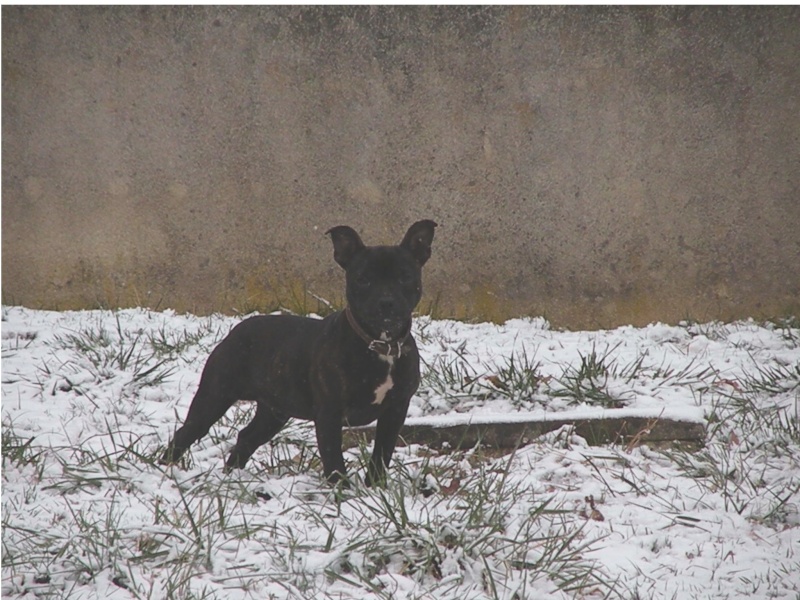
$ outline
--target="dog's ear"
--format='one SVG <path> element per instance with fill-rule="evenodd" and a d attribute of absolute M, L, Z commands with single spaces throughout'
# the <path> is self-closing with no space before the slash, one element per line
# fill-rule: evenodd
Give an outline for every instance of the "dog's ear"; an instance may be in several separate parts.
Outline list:
<path fill-rule="evenodd" d="M 430 257 L 431 253 L 431 246 L 434 235 L 434 230 L 437 225 L 433 220 L 422 220 L 413 224 L 406 233 L 400 245 L 410 251 L 421 267 L 424 265 Z"/>
<path fill-rule="evenodd" d="M 340 266 L 346 269 L 353 257 L 365 247 L 357 232 L 349 226 L 337 226 L 328 230 L 326 234 L 331 236 L 334 247 L 334 259 Z"/>

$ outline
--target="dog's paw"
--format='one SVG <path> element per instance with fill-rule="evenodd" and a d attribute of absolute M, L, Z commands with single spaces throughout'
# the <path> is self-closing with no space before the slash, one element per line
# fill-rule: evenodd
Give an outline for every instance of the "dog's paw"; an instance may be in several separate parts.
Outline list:
<path fill-rule="evenodd" d="M 157 461 L 159 465 L 165 466 L 169 466 L 177 464 L 180 461 L 182 453 L 171 447 L 168 447 Z"/>
<path fill-rule="evenodd" d="M 335 471 L 327 475 L 327 480 L 330 485 L 337 488 L 346 489 L 352 486 L 346 474 L 338 471 Z"/>
<path fill-rule="evenodd" d="M 370 488 L 375 487 L 385 488 L 387 483 L 387 476 L 385 470 L 378 470 L 373 468 L 369 468 L 365 476 L 365 485 Z"/>

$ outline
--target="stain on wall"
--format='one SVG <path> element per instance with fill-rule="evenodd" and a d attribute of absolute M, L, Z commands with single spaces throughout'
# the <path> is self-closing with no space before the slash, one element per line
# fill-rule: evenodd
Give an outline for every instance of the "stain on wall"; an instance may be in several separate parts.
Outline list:
<path fill-rule="evenodd" d="M 558 325 L 575 327 L 800 313 L 800 8 L 790 7 L 2 7 L 2 302 L 49 308 L 144 305 L 199 312 L 266 309 L 313 294 L 341 303 L 343 280 L 324 232 L 333 225 L 352 224 L 368 243 L 394 243 L 414 220 L 431 217 L 439 223 L 433 257 L 426 267 L 424 306 L 438 315 L 496 319 L 542 313 Z"/>

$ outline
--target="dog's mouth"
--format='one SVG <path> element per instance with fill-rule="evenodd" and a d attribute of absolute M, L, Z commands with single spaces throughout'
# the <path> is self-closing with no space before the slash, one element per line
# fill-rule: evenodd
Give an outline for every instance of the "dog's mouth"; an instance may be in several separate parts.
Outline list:
<path fill-rule="evenodd" d="M 377 339 L 384 341 L 396 341 L 404 337 L 408 332 L 410 318 L 394 317 L 385 317 L 380 319 L 376 325 L 375 329 L 378 333 Z"/>
<path fill-rule="evenodd" d="M 402 353 L 401 346 L 409 336 L 411 325 L 411 316 L 404 318 L 398 317 L 370 315 L 372 317 L 359 322 L 356 318 L 348 305 L 345 311 L 346 318 L 356 334 L 369 345 L 370 349 L 387 356 L 398 356 Z M 383 346 L 379 345 L 373 346 L 378 342 L 384 342 Z"/>
<path fill-rule="evenodd" d="M 383 322 L 378 339 L 385 341 L 393 341 L 399 337 L 400 329 L 396 324 L 387 323 Z"/>

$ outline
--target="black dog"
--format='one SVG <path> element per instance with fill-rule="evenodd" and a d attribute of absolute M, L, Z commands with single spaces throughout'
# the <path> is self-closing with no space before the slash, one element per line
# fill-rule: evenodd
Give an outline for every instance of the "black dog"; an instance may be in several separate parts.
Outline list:
<path fill-rule="evenodd" d="M 346 270 L 347 308 L 321 320 L 294 316 L 254 316 L 237 325 L 209 356 L 183 427 L 179 429 L 162 457 L 162 463 L 175 463 L 194 442 L 203 437 L 237 400 L 255 400 L 258 405 L 253 419 L 240 433 L 226 464 L 226 469 L 242 468 L 255 451 L 277 434 L 290 418 L 313 420 L 325 477 L 334 484 L 347 474 L 342 453 L 342 425 L 364 425 L 377 420 L 375 442 L 367 476 L 368 484 L 382 481 L 407 413 L 409 402 L 419 383 L 419 353 L 410 332 L 412 311 L 421 298 L 421 268 L 430 256 L 436 222 L 425 220 L 412 224 L 399 246 L 366 247 L 354 229 L 340 225 L 329 230 L 334 246 L 334 260 Z"/>

